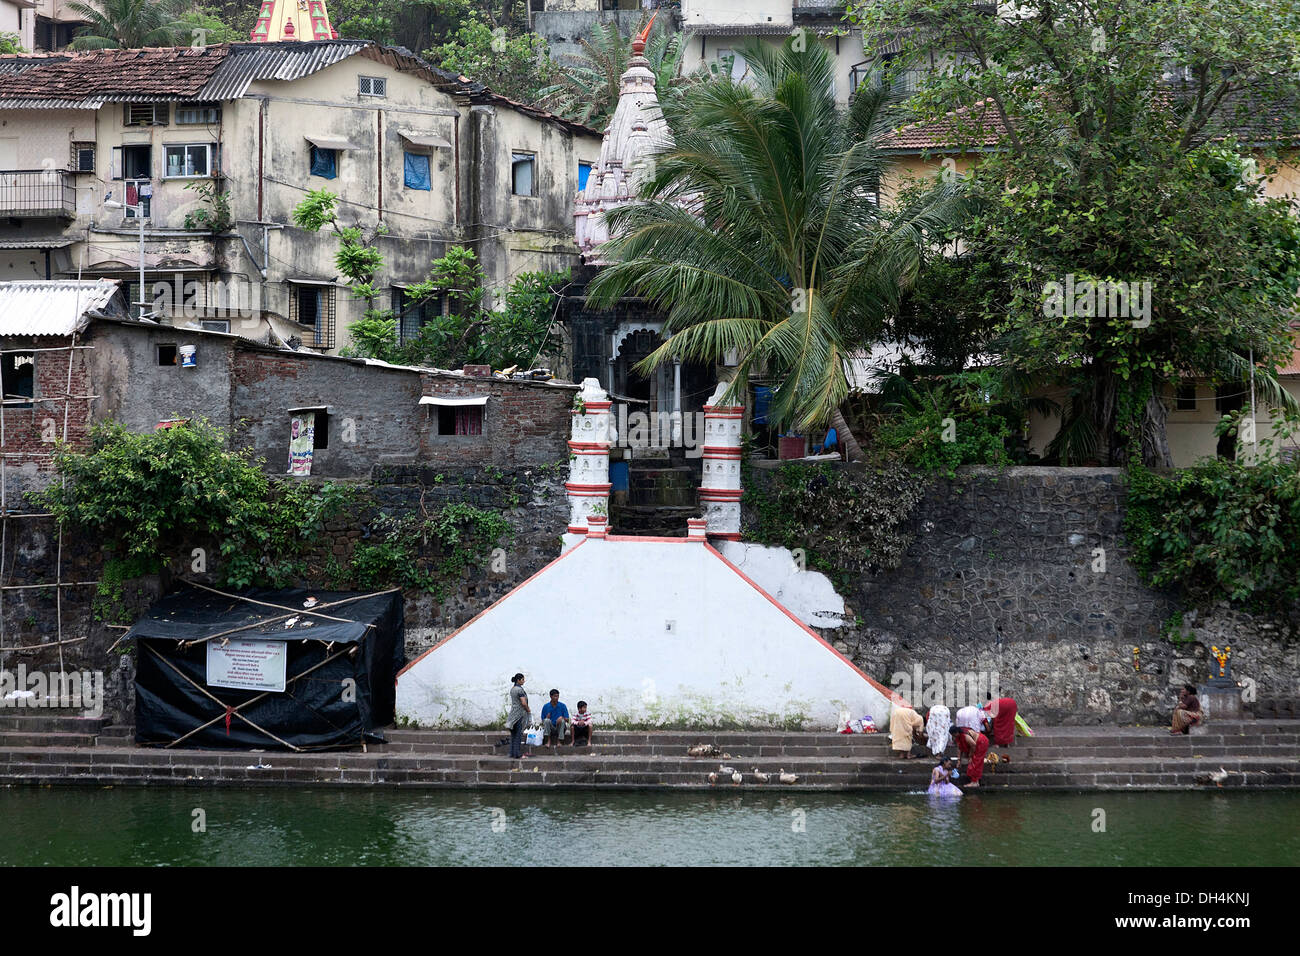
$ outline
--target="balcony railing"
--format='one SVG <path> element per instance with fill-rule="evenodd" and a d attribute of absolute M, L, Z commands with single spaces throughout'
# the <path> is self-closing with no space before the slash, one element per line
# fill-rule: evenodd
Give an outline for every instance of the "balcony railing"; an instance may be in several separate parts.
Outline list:
<path fill-rule="evenodd" d="M 909 68 L 891 71 L 874 70 L 855 65 L 850 72 L 850 87 L 853 92 L 863 83 L 873 85 L 884 80 L 888 76 L 893 92 L 900 95 L 909 95 L 917 92 L 925 78 L 931 71 L 921 68 Z"/>
<path fill-rule="evenodd" d="M 51 169 L 47 170 L 0 170 L 0 217 L 27 218 L 47 218 L 54 217 L 72 219 L 76 214 L 75 191 L 70 173 L 65 170 Z"/>

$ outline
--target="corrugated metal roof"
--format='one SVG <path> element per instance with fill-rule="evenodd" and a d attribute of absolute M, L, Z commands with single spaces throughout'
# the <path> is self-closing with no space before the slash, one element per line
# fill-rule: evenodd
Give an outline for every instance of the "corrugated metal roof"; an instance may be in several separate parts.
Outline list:
<path fill-rule="evenodd" d="M 311 74 L 355 54 L 367 46 L 370 41 L 341 40 L 283 43 L 249 43 L 234 44 L 224 62 L 199 94 L 200 99 L 216 101 L 239 98 L 244 95 L 249 85 L 256 80 L 294 80 Z"/>
<path fill-rule="evenodd" d="M 69 100 L 46 98 L 25 98 L 23 99 L 0 99 L 0 109 L 64 109 L 99 110 L 103 104 L 104 100 Z"/>
<path fill-rule="evenodd" d="M 99 278 L 93 281 L 63 280 L 0 282 L 0 336 L 35 335 L 68 336 L 84 328 L 88 323 L 87 313 L 106 307 L 118 289 L 118 281 Z"/>

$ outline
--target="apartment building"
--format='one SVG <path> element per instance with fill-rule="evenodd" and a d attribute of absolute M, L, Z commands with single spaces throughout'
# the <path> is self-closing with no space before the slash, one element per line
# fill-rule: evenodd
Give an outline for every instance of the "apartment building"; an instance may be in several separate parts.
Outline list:
<path fill-rule="evenodd" d="M 374 234 L 385 260 L 380 304 L 402 309 L 401 334 L 414 334 L 440 303 L 409 307 L 402 289 L 426 277 L 430 261 L 455 243 L 475 249 L 492 286 L 503 287 L 520 271 L 563 269 L 578 262 L 570 216 L 581 170 L 600 154 L 599 132 L 505 98 L 466 78 L 438 70 L 408 52 L 362 40 L 243 42 L 196 48 L 100 51 L 0 57 L 0 280 L 101 277 L 121 279 L 136 313 L 243 335 L 254 340 L 334 352 L 348 344 L 347 327 L 364 309 L 340 281 L 333 231 L 307 232 L 292 225 L 292 210 L 314 189 L 339 195 L 339 222 Z"/>

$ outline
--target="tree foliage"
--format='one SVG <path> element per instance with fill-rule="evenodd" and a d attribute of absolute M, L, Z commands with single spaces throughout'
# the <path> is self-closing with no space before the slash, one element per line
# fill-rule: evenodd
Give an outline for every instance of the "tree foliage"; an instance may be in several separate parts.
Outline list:
<path fill-rule="evenodd" d="M 55 454 L 55 466 L 65 481 L 34 495 L 59 521 L 73 525 L 143 571 L 160 571 L 173 556 L 189 560 L 192 548 L 216 542 L 221 558 L 215 567 L 219 580 L 233 587 L 286 586 L 302 574 L 301 558 L 323 528 L 323 522 L 342 508 L 348 498 L 343 488 L 328 484 L 318 488 L 301 482 L 272 485 L 249 450 L 227 450 L 229 432 L 202 420 L 192 422 L 141 435 L 116 422 L 99 423 L 92 429 L 90 450 L 81 453 L 62 445 Z"/>
<path fill-rule="evenodd" d="M 1188 373 L 1239 382 L 1248 373 L 1252 355 L 1268 399 L 1287 403 L 1270 370 L 1291 349 L 1289 325 L 1300 280 L 1300 232 L 1284 201 L 1264 199 L 1259 176 L 1232 137 L 1236 133 L 1266 160 L 1269 141 L 1281 145 L 1295 135 L 1300 14 L 1295 3 L 1260 4 L 1237 0 L 1208 5 L 1190 0 L 1067 0 L 1028 6 L 975 6 L 964 0 L 882 0 L 858 6 L 853 14 L 869 37 L 899 37 L 908 55 L 943 54 L 952 67 L 932 73 L 910 104 L 923 118 L 946 120 L 952 147 L 996 140 L 997 148 L 984 155 L 969 184 L 977 209 L 969 252 L 1003 265 L 1009 285 L 990 291 L 990 301 L 1006 304 L 997 347 L 1018 368 L 1064 385 L 1068 393 L 1058 454 L 1119 464 L 1137 452 L 1149 463 L 1169 464 L 1160 386 Z M 1044 290 L 1069 278 L 1075 283 L 1151 283 L 1149 316 L 1045 308 Z"/>
<path fill-rule="evenodd" d="M 67 8 L 86 22 L 69 46 L 76 50 L 154 47 L 187 46 L 192 42 L 191 25 L 181 18 L 192 8 L 188 0 L 98 0 L 94 3 L 70 0 Z"/>
<path fill-rule="evenodd" d="M 924 249 L 960 215 L 955 191 L 941 189 L 903 206 L 881 207 L 875 197 L 894 161 L 881 150 L 881 139 L 896 120 L 892 94 L 878 86 L 862 86 L 843 112 L 832 95 L 833 62 L 823 46 L 786 43 L 779 49 L 751 42 L 741 51 L 751 66 L 751 82 L 741 85 L 725 76 L 690 88 L 675 118 L 676 146 L 657 156 L 639 202 L 606 214 L 613 234 L 604 252 L 613 262 L 589 287 L 593 303 L 606 306 L 629 292 L 645 296 L 666 314 L 668 338 L 644 363 L 651 368 L 672 358 L 717 362 L 733 351 L 740 359 L 726 399 L 742 399 L 750 376 L 761 373 L 776 382 L 770 413 L 774 422 L 808 432 L 834 422 L 847 443 L 853 437 L 838 411 L 849 391 L 846 364 L 853 355 L 881 339 L 899 295 L 915 278 Z"/>
<path fill-rule="evenodd" d="M 367 302 L 362 318 L 348 326 L 352 344 L 343 353 L 403 364 L 442 368 L 459 368 L 466 364 L 488 364 L 495 368 L 531 367 L 545 348 L 554 324 L 559 289 L 568 281 L 568 273 L 523 272 L 513 279 L 498 310 L 490 299 L 487 279 L 473 251 L 457 245 L 431 263 L 426 279 L 405 288 L 407 308 L 414 309 L 431 299 L 447 297 L 448 310 L 424 323 L 415 337 L 399 344 L 397 331 L 401 318 L 391 309 L 377 308 L 378 288 L 385 261 L 376 244 L 383 227 L 366 234 L 359 226 L 342 226 L 338 220 L 338 196 L 323 190 L 310 192 L 294 211 L 294 223 L 314 233 L 329 225 L 340 240 L 334 262 L 348 282 L 353 296 Z"/>
<path fill-rule="evenodd" d="M 424 55 L 437 66 L 485 84 L 493 91 L 525 103 L 536 103 L 543 97 L 542 91 L 553 82 L 557 66 L 549 59 L 545 40 L 534 33 L 526 32 L 510 35 L 501 27 L 493 27 L 479 15 L 471 14 L 460 26 L 447 34 L 444 42 L 431 45 Z"/>
<path fill-rule="evenodd" d="M 1295 462 L 1268 462 L 1249 464 L 1214 458 L 1180 471 L 1162 474 L 1138 466 L 1130 469 L 1125 533 L 1132 549 L 1131 559 L 1150 585 L 1177 588 L 1185 599 L 1200 605 L 1226 600 L 1254 608 L 1286 613 L 1300 601 L 1300 550 L 1294 545 L 1300 533 L 1300 466 Z"/>

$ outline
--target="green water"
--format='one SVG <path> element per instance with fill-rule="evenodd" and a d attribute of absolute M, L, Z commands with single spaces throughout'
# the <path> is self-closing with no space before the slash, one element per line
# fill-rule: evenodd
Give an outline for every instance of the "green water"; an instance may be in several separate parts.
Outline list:
<path fill-rule="evenodd" d="M 842 865 L 1183 865 L 1193 859 L 1229 865 L 1295 865 L 1300 858 L 1300 793 L 1046 793 L 969 795 L 955 802 L 936 802 L 922 794 L 882 794 L 589 792 L 525 793 L 466 791 L 36 789 L 0 789 L 0 865 L 314 865 L 423 866 L 515 864 Z M 194 833 L 195 809 L 202 809 L 207 831 Z M 1104 811 L 1105 832 L 1095 832 L 1097 810 Z"/>

